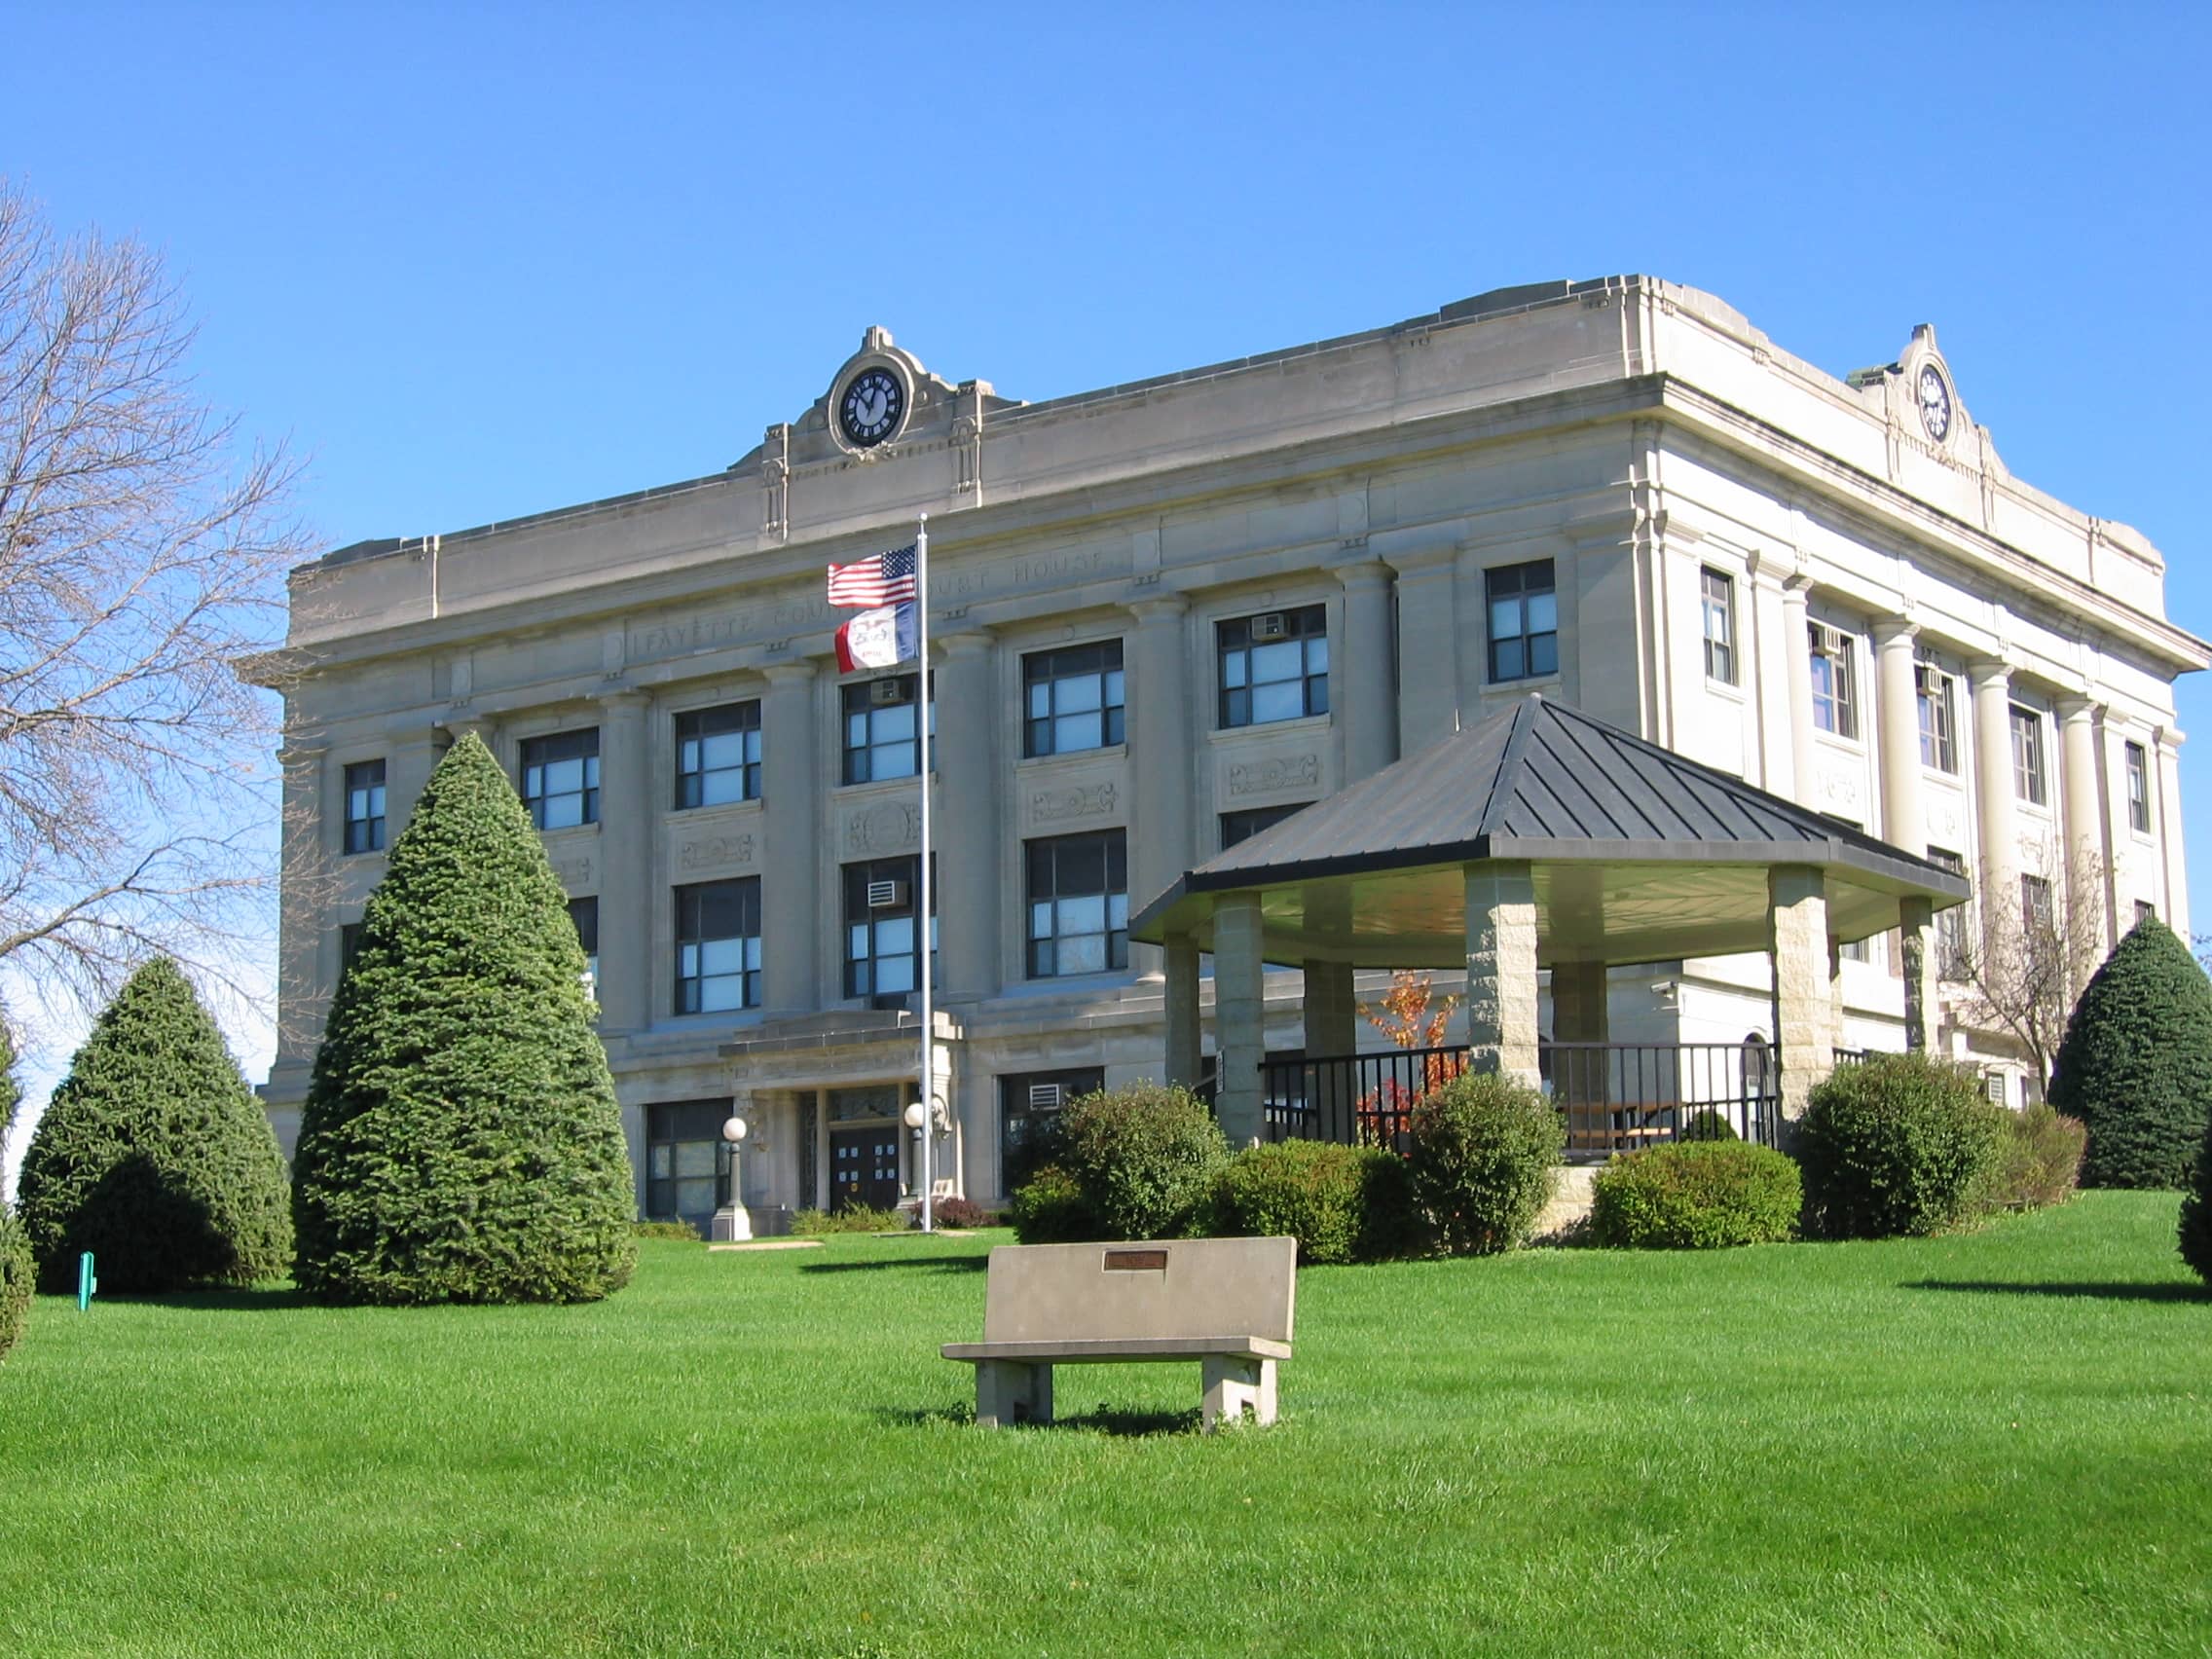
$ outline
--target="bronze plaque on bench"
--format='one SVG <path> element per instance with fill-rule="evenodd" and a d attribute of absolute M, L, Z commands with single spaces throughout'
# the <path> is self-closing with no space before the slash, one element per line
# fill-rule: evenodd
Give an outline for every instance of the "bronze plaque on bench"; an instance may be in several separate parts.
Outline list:
<path fill-rule="evenodd" d="M 1104 1252 L 1103 1271 L 1111 1272 L 1166 1271 L 1168 1264 L 1168 1251 L 1161 1249 L 1110 1249 Z"/>

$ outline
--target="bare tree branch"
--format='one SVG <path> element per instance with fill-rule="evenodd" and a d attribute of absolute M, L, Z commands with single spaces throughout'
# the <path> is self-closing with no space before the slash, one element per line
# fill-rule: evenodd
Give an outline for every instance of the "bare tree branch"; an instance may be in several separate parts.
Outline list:
<path fill-rule="evenodd" d="M 1954 1014 L 1969 1026 L 2008 1038 L 2033 1065 L 2039 1097 L 2047 1088 L 2055 1056 L 2079 994 L 2108 954 L 2101 903 L 2072 902 L 2070 896 L 2103 894 L 2105 869 L 2102 858 L 2086 853 L 2069 861 L 2051 847 L 2038 868 L 2023 871 L 2012 892 L 1978 891 L 1963 921 L 1944 941 L 1943 979 L 1957 982 L 1963 993 L 1954 1003 Z"/>
<path fill-rule="evenodd" d="M 240 953 L 266 948 L 281 830 L 275 772 L 276 700 L 240 681 L 233 664 L 281 639 L 285 572 L 313 551 L 287 506 L 297 469 L 281 453 L 241 453 L 236 425 L 201 402 L 185 368 L 195 333 L 157 255 L 130 241 L 56 237 L 20 190 L 0 179 L 0 967 L 46 1001 L 93 1001 L 149 952 L 170 952 L 233 988 Z"/>

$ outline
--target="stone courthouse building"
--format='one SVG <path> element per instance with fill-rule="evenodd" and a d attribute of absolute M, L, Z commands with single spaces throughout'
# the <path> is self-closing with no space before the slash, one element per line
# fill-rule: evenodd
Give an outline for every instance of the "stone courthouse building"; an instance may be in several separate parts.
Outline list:
<path fill-rule="evenodd" d="M 2187 930 L 2173 679 L 2207 664 L 2207 646 L 2166 620 L 2160 554 L 2133 530 L 2060 503 L 2011 476 L 1925 326 L 1895 360 L 1840 380 L 1792 356 L 1714 295 L 1633 276 L 1499 290 L 1374 331 L 1032 404 L 940 378 L 878 328 L 827 377 L 822 398 L 721 474 L 450 535 L 345 546 L 295 572 L 283 774 L 292 823 L 281 935 L 282 1043 L 265 1097 L 289 1146 L 322 1013 L 387 850 L 445 745 L 474 729 L 510 770 L 573 901 L 647 1214 L 705 1218 L 730 1198 L 717 1131 L 735 1104 L 753 1125 L 735 1195 L 765 1232 L 790 1208 L 910 1192 L 917 1147 L 900 1123 L 916 1069 L 916 675 L 837 672 L 824 568 L 905 543 L 928 513 L 933 564 L 940 1190 L 998 1198 L 1009 1148 L 1069 1090 L 1161 1074 L 1164 1042 L 1161 953 L 1127 940 L 1129 916 L 1220 850 L 1534 691 L 1972 876 L 1984 902 L 2089 911 L 2111 938 L 2148 907 Z M 1767 1030 L 1766 959 L 1734 957 L 1611 968 L 1604 999 L 1614 1040 L 1737 1045 Z M 1839 953 L 1844 1044 L 1903 1048 L 1899 951 L 1880 938 Z M 2018 1099 L 2018 1056 L 1945 1017 L 1937 1037 Z M 1295 1053 L 1306 1041 L 1297 975 L 1268 975 L 1267 1046 Z"/>

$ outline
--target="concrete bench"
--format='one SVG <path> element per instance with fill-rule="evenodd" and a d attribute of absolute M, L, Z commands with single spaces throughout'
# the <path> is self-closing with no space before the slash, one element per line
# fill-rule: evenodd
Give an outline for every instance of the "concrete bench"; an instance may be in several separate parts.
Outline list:
<path fill-rule="evenodd" d="M 1052 1420 L 1052 1368 L 1057 1364 L 1198 1360 L 1202 1367 L 1204 1427 L 1211 1432 L 1225 1416 L 1240 1419 L 1247 1409 L 1263 1426 L 1276 1419 L 1276 1362 L 1291 1357 L 1297 1241 L 1289 1236 L 995 1247 L 988 1262 L 983 1342 L 943 1346 L 943 1357 L 977 1366 L 978 1426 Z"/>

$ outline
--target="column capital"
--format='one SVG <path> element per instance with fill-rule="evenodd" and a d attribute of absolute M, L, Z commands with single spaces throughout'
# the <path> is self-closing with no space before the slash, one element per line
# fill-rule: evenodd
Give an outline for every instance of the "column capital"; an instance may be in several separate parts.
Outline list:
<path fill-rule="evenodd" d="M 611 710 L 644 710 L 652 700 L 648 691 L 633 686 L 618 686 L 597 693 L 593 700 L 602 707 Z"/>
<path fill-rule="evenodd" d="M 1993 682 L 2004 685 L 2009 689 L 2013 664 L 2004 656 L 1983 655 L 1971 658 L 1966 662 L 1966 670 L 1971 687 L 1977 692 Z"/>
<path fill-rule="evenodd" d="M 1910 644 L 1916 641 L 1920 633 L 1919 623 L 1906 616 L 1889 616 L 1875 619 L 1870 629 L 1878 650 L 1900 642 Z"/>
<path fill-rule="evenodd" d="M 1780 584 L 1786 603 L 1795 603 L 1801 605 L 1807 603 L 1814 584 L 1810 574 L 1799 568 L 1783 576 Z"/>
<path fill-rule="evenodd" d="M 973 658 L 988 652 L 996 644 L 995 636 L 985 631 L 966 631 L 937 637 L 933 642 L 947 658 Z"/>
<path fill-rule="evenodd" d="M 1391 567 L 1379 560 L 1370 558 L 1362 558 L 1330 567 L 1331 572 L 1347 591 L 1357 588 L 1371 591 L 1387 585 L 1392 576 Z"/>
<path fill-rule="evenodd" d="M 1188 601 L 1179 593 L 1168 592 L 1145 597 L 1125 602 L 1125 607 L 1142 625 L 1157 626 L 1179 620 L 1189 609 Z"/>
<path fill-rule="evenodd" d="M 772 686 L 807 683 L 818 676 L 818 665 L 809 657 L 764 664 L 761 671 Z"/>
<path fill-rule="evenodd" d="M 1403 576 L 1416 576 L 1441 570 L 1452 570 L 1465 546 L 1461 540 L 1454 539 L 1433 542 L 1406 550 L 1389 552 L 1383 561 Z"/>
<path fill-rule="evenodd" d="M 462 736 L 472 732 L 489 747 L 496 736 L 498 722 L 492 717 L 459 713 L 452 713 L 444 719 L 437 722 L 439 729 L 446 733 L 449 742 L 457 742 Z"/>
<path fill-rule="evenodd" d="M 326 736 L 294 736 L 287 734 L 280 739 L 280 745 L 276 753 L 277 761 L 283 765 L 301 764 L 318 759 L 328 753 L 331 746 Z"/>
<path fill-rule="evenodd" d="M 2104 707 L 2085 694 L 2064 694 L 2053 699 L 2054 710 L 2062 725 L 2089 720 Z"/>

